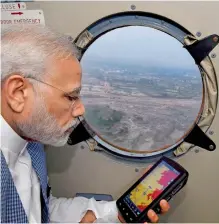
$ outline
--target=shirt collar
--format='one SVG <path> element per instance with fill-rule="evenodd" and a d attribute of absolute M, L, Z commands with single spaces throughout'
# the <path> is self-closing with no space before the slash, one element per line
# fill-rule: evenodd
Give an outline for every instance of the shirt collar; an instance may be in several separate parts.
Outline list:
<path fill-rule="evenodd" d="M 15 153 L 18 154 L 20 154 L 22 150 L 26 147 L 27 143 L 27 141 L 20 137 L 11 127 L 4 119 L 0 114 L 1 130 L 1 148 L 3 147 L 9 149 Z"/>

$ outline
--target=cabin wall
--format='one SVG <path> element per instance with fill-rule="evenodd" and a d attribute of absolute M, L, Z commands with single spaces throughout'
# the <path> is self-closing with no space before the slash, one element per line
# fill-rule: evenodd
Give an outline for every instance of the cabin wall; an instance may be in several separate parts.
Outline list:
<path fill-rule="evenodd" d="M 32 2 L 27 4 L 29 9 L 42 9 L 44 13 L 46 24 L 75 38 L 82 30 L 95 21 L 107 15 L 128 10 L 132 4 L 136 4 L 136 10 L 156 13 L 174 20 L 185 27 L 194 34 L 198 31 L 202 32 L 202 37 L 215 33 L 219 34 L 219 16 L 218 12 L 219 6 L 219 2 L 188 2 L 184 1 L 180 2 L 112 2 L 62 2 L 48 1 L 46 2 Z M 103 152 L 91 152 L 84 141 L 76 146 L 67 146 L 59 148 L 50 147 L 46 147 L 49 176 L 54 196 L 73 197 L 77 192 L 98 193 L 105 193 L 113 195 L 115 199 L 121 195 L 134 180 L 139 176 L 143 169 L 149 165 L 149 163 L 141 164 L 128 162 L 117 159 Z M 219 150 L 218 148 L 213 152 L 209 152 L 202 149 L 198 151 L 192 150 L 185 155 L 176 160 L 189 171 L 190 175 L 189 181 L 185 189 L 181 192 L 170 202 L 171 206 L 171 211 L 160 220 L 164 222 L 219 222 L 219 216 L 218 204 L 219 194 Z M 215 131 L 211 137 L 219 146 L 219 114 L 218 111 L 210 130 Z M 213 61 L 217 74 L 219 74 L 219 45 L 214 50 L 217 56 Z M 140 169 L 140 172 L 136 172 L 136 168 Z"/>

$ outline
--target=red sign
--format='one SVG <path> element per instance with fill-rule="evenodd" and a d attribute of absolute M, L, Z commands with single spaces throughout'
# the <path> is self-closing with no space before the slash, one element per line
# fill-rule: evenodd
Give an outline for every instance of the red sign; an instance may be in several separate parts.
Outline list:
<path fill-rule="evenodd" d="M 2 28 L 3 28 L 10 25 L 17 24 L 40 24 L 45 25 L 45 21 L 43 11 L 41 10 L 25 10 L 23 11 L 2 11 L 1 14 L 1 24 Z"/>

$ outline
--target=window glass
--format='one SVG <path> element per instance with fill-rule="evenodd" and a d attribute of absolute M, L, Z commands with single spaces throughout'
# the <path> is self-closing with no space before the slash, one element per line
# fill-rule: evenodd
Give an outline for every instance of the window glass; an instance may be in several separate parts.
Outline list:
<path fill-rule="evenodd" d="M 106 141 L 120 147 L 133 150 L 141 151 L 158 149 L 168 145 L 172 145 L 187 132 L 197 117 L 200 109 L 202 98 L 202 80 L 199 70 L 191 56 L 178 40 L 165 33 L 149 27 L 129 26 L 130 27 L 119 28 L 105 34 L 100 37 L 93 43 L 90 46 L 84 54 L 81 61 L 83 71 L 82 86 L 82 99 L 86 110 L 85 119 L 93 130 Z"/>

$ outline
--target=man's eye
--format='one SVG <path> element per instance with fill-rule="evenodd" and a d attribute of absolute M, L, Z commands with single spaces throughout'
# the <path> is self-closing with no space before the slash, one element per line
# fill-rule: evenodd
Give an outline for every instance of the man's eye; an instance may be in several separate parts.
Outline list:
<path fill-rule="evenodd" d="M 73 101 L 77 100 L 77 97 L 73 96 L 75 97 L 69 96 L 65 96 L 67 97 L 69 101 Z"/>

